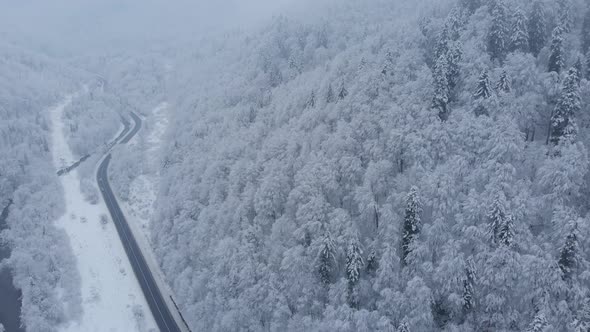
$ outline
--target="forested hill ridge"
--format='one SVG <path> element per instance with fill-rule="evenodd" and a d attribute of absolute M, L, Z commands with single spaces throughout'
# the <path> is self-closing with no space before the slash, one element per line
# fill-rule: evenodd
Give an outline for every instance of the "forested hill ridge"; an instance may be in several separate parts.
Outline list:
<path fill-rule="evenodd" d="M 312 18 L 277 17 L 269 27 L 250 35 L 232 34 L 208 47 L 204 45 L 176 65 L 169 92 L 172 117 L 167 135 L 157 207 L 151 230 L 156 253 L 193 331 L 587 331 L 590 326 L 590 246 L 588 152 L 590 145 L 590 2 L 581 0 L 481 0 L 441 1 L 341 0 Z"/>

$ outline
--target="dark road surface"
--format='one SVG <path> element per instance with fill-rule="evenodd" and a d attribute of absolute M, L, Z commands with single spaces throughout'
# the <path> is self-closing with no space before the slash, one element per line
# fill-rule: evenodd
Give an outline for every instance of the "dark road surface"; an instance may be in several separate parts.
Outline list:
<path fill-rule="evenodd" d="M 21 294 L 20 290 L 16 289 L 13 284 L 13 277 L 9 269 L 0 269 L 0 323 L 2 323 L 7 331 L 14 332 L 24 332 L 24 329 L 20 328 L 21 298 Z M 6 220 L 8 216 L 9 208 L 12 202 L 8 202 L 8 204 L 4 207 L 0 216 L 0 231 L 7 228 Z M 9 257 L 11 252 L 9 246 L 0 244 L 0 261 Z"/>
<path fill-rule="evenodd" d="M 108 181 L 108 168 L 111 158 L 110 153 L 102 162 L 99 167 L 97 174 L 97 181 L 103 197 L 111 216 L 135 274 L 157 324 L 161 331 L 181 331 L 177 325 L 160 291 L 140 249 L 116 200 Z M 131 113 L 135 126 L 128 135 L 123 138 L 119 143 L 126 144 L 138 132 L 141 126 L 141 119 L 136 115 Z"/>

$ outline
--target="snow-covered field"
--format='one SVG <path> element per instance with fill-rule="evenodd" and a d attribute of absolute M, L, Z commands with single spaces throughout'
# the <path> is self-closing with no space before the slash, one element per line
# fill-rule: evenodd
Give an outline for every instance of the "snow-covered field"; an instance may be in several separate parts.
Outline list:
<path fill-rule="evenodd" d="M 82 313 L 80 319 L 62 327 L 63 331 L 79 332 L 102 331 L 145 331 L 156 330 L 156 325 L 131 267 L 107 209 L 102 200 L 95 206 L 85 201 L 81 192 L 78 172 L 74 170 L 60 178 L 65 193 L 66 213 L 55 223 L 67 232 L 77 259 L 78 271 L 71 271 L 81 275 Z M 75 161 L 64 135 L 64 125 L 62 120 L 63 108 L 76 97 L 69 96 L 62 103 L 51 110 L 52 132 L 52 150 L 54 163 L 56 170 Z"/>

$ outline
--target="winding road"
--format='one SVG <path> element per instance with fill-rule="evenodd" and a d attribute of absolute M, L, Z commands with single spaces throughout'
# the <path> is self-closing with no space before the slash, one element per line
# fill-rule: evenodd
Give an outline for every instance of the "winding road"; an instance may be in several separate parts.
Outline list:
<path fill-rule="evenodd" d="M 181 331 L 165 300 L 145 259 L 118 203 L 108 181 L 108 167 L 111 160 L 110 152 L 102 161 L 98 169 L 97 176 L 97 181 L 103 197 L 111 216 L 137 279 L 160 331 L 172 332 Z M 129 142 L 141 128 L 141 120 L 135 113 L 130 113 L 135 123 L 133 129 L 118 142 L 121 144 L 125 144 Z"/>

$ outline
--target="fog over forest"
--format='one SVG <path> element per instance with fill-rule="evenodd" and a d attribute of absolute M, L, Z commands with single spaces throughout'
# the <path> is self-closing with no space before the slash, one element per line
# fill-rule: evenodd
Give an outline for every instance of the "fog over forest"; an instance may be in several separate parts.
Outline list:
<path fill-rule="evenodd" d="M 0 226 L 0 286 L 0 331 L 62 332 L 69 331 L 378 331 L 397 332 L 590 331 L 590 0 L 54 0 L 0 0 L 0 211 L 4 211 Z"/>

